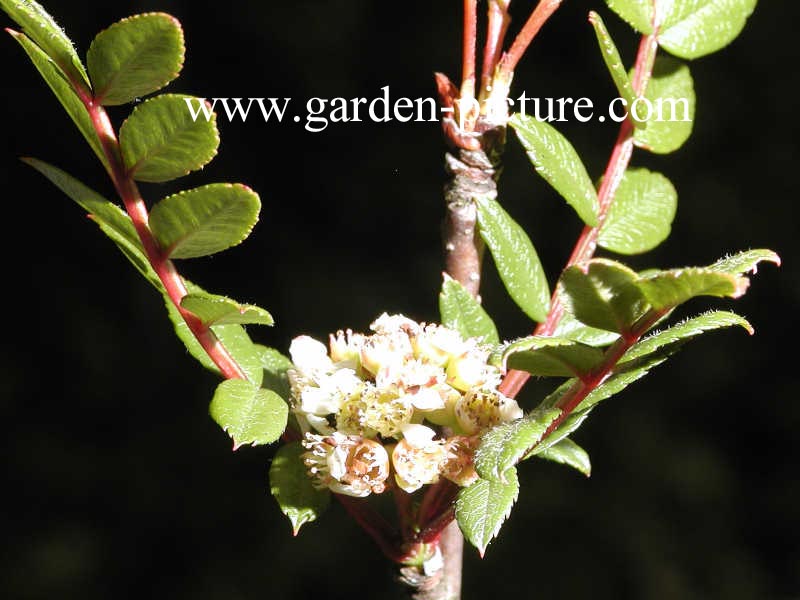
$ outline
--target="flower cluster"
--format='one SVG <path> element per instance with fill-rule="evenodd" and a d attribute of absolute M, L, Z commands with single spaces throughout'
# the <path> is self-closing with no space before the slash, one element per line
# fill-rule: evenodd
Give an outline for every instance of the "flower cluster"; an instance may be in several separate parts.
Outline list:
<path fill-rule="evenodd" d="M 289 348 L 294 367 L 289 373 L 292 392 L 292 410 L 304 434 L 304 462 L 317 487 L 357 497 L 385 491 L 392 475 L 397 486 L 410 493 L 443 477 L 464 486 L 477 479 L 471 460 L 480 433 L 491 426 L 523 416 L 518 404 L 498 391 L 501 371 L 486 363 L 489 351 L 473 339 L 464 339 L 455 331 L 436 324 L 420 324 L 401 315 L 381 315 L 371 326 L 372 336 L 342 330 L 330 336 L 329 347 L 307 336 L 296 337 Z"/>

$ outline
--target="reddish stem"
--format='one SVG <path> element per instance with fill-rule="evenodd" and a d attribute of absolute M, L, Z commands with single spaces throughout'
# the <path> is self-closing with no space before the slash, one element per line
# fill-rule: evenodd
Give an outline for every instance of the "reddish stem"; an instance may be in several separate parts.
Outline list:
<path fill-rule="evenodd" d="M 488 21 L 486 39 L 483 54 L 480 97 L 482 100 L 491 90 L 491 84 L 495 69 L 499 61 L 505 36 L 510 22 L 508 11 L 510 0 L 490 0 L 488 8 Z"/>
<path fill-rule="evenodd" d="M 174 263 L 165 256 L 150 230 L 148 211 L 135 182 L 126 170 L 122 161 L 118 139 L 106 111 L 81 84 L 72 82 L 75 91 L 88 111 L 93 127 L 97 134 L 108 163 L 109 174 L 139 237 L 147 258 L 169 297 L 202 347 L 226 379 L 247 379 L 246 374 L 221 343 L 211 329 L 203 324 L 201 320 L 181 307 L 180 302 L 188 292 L 183 280 L 175 268 Z"/>
<path fill-rule="evenodd" d="M 598 223 L 596 227 L 585 226 L 564 269 L 590 260 L 596 251 L 598 235 L 623 176 L 630 162 L 634 146 L 634 124 L 630 117 L 622 123 L 598 192 Z M 644 91 L 651 75 L 657 49 L 656 30 L 653 33 L 642 37 L 637 54 L 632 84 L 636 94 L 641 95 Z M 557 289 L 551 297 L 551 307 L 546 320 L 536 327 L 534 335 L 548 336 L 553 334 L 563 313 L 563 307 Z M 511 370 L 506 375 L 500 387 L 501 392 L 512 398 L 516 396 L 531 375 L 523 371 Z"/>
<path fill-rule="evenodd" d="M 400 549 L 398 532 L 380 515 L 369 507 L 364 499 L 356 498 L 339 494 L 334 495 L 347 512 L 365 532 L 370 535 L 387 558 L 397 563 L 401 563 L 407 559 L 407 554 Z"/>
<path fill-rule="evenodd" d="M 563 0 L 541 0 L 538 4 L 508 50 L 501 59 L 499 65 L 499 76 L 501 80 L 510 81 L 516 67 L 530 44 L 544 24 L 560 5 Z"/>
<path fill-rule="evenodd" d="M 462 54 L 462 75 L 461 98 L 474 98 L 476 74 L 476 51 L 477 29 L 477 0 L 464 0 L 464 24 Z"/>

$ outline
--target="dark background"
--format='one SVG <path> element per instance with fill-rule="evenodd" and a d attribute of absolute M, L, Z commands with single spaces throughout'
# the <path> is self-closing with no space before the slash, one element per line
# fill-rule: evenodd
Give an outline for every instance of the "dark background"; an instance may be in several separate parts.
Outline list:
<path fill-rule="evenodd" d="M 230 442 L 206 414 L 216 378 L 197 366 L 174 337 L 158 297 L 74 204 L 15 158 L 29 154 L 57 164 L 113 198 L 99 164 L 12 38 L 0 39 L 0 113 L 4 118 L 1 161 L 5 314 L 0 354 L 5 474 L 0 596 L 11 598 L 133 598 L 208 599 L 396 597 L 387 563 L 337 505 L 295 539 L 267 490 L 266 473 L 274 447 L 230 451 Z M 795 86 L 797 2 L 762 1 L 743 34 L 731 47 L 692 64 L 698 100 L 695 134 L 680 151 L 665 158 L 636 153 L 633 161 L 668 174 L 681 199 L 672 237 L 657 250 L 633 261 L 637 267 L 707 264 L 728 251 L 767 246 L 781 252 L 784 267 L 764 266 L 741 301 L 694 301 L 682 315 L 712 306 L 735 309 L 754 322 L 756 337 L 733 331 L 710 334 L 597 411 L 575 438 L 591 452 L 595 471 L 589 480 L 565 468 L 536 461 L 522 466 L 522 495 L 513 515 L 483 561 L 467 551 L 464 597 L 545 598 L 784 600 L 800 598 L 800 484 L 796 435 L 800 420 L 796 358 L 798 283 L 795 194 L 798 154 Z M 285 351 L 294 334 L 322 336 L 344 326 L 362 330 L 384 309 L 434 321 L 441 266 L 439 251 L 443 144 L 437 123 L 331 125 L 324 133 L 307 133 L 301 125 L 254 122 L 222 124 L 221 155 L 203 171 L 178 182 L 184 188 L 222 180 L 247 182 L 263 196 L 262 220 L 246 243 L 219 256 L 180 263 L 183 273 L 209 289 L 270 308 L 277 326 L 250 331 L 257 340 Z M 375 97 L 388 84 L 394 96 L 433 96 L 433 70 L 460 76 L 460 2 L 321 1 L 203 3 L 167 0 L 69 2 L 46 3 L 84 54 L 94 33 L 118 19 L 143 10 L 168 10 L 184 23 L 189 48 L 183 76 L 169 89 L 204 96 L 292 96 L 296 108 L 311 96 Z M 637 38 L 597 1 L 569 0 L 546 27 L 517 72 L 513 95 L 581 97 L 605 103 L 613 93 L 585 16 L 589 9 L 601 9 L 627 62 L 633 59 Z M 533 172 L 515 140 L 510 142 L 500 199 L 529 232 L 554 281 L 580 229 L 576 217 Z M 616 133 L 615 126 L 569 122 L 560 127 L 578 149 L 594 177 L 602 172 Z M 487 265 L 484 302 L 506 338 L 528 333 L 532 325 L 514 308 Z M 178 188 L 173 185 L 141 187 L 151 201 Z M 515 25 L 519 27 L 531 2 L 518 2 Z M 531 387 L 520 398 L 528 408 L 540 397 Z M 129 107 L 111 111 L 119 124 Z"/>

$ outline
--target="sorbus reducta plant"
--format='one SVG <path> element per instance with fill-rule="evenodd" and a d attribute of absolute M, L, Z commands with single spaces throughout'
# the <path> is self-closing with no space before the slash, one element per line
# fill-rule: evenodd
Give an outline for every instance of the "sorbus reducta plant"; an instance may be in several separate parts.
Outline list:
<path fill-rule="evenodd" d="M 441 324 L 423 324 L 400 315 L 382 315 L 372 325 L 373 334 L 338 331 L 325 344 L 303 335 L 294 339 L 286 355 L 252 341 L 244 326 L 274 323 L 266 309 L 207 292 L 180 276 L 176 261 L 213 254 L 243 242 L 259 218 L 260 198 L 242 184 L 210 184 L 147 203 L 137 182 L 166 183 L 205 166 L 220 144 L 215 119 L 192 119 L 184 95 L 156 94 L 178 76 L 185 57 L 181 24 L 164 13 L 139 14 L 114 24 L 94 38 L 84 64 L 66 35 L 38 3 L 28 0 L 0 0 L 0 6 L 23 31 L 10 30 L 85 138 L 115 186 L 121 206 L 107 200 L 56 167 L 36 159 L 25 159 L 82 207 L 162 297 L 177 334 L 195 359 L 222 377 L 210 405 L 211 416 L 232 437 L 234 448 L 282 441 L 270 468 L 270 490 L 296 532 L 322 514 L 333 495 L 401 571 L 419 598 L 459 598 L 459 530 L 483 554 L 519 498 L 518 463 L 537 456 L 590 473 L 589 454 L 570 438 L 600 402 L 619 392 L 669 358 L 685 341 L 712 330 L 740 325 L 752 334 L 751 324 L 737 314 L 719 309 L 671 323 L 672 311 L 698 296 L 739 298 L 760 261 L 780 262 L 770 250 L 751 250 L 730 255 L 707 266 L 637 272 L 617 260 L 595 257 L 598 249 L 625 256 L 646 252 L 667 239 L 677 206 L 677 191 L 665 175 L 631 165 L 635 149 L 664 154 L 677 150 L 690 137 L 696 100 L 688 61 L 721 49 L 739 34 L 756 5 L 756 0 L 607 0 L 607 6 L 640 34 L 635 62 L 627 69 L 598 12 L 588 15 L 605 64 L 621 100 L 629 107 L 641 101 L 669 106 L 668 114 L 624 118 L 604 172 L 590 175 L 572 144 L 552 125 L 525 114 L 508 115 L 508 101 L 515 68 L 561 1 L 540 0 L 509 46 L 510 0 L 488 0 L 482 60 L 478 71 L 478 1 L 464 0 L 461 86 L 439 73 L 435 82 L 443 108 L 453 110 L 441 125 L 451 150 L 446 159 L 445 273 L 439 299 Z M 550 281 L 528 235 L 498 201 L 497 184 L 509 124 L 536 170 L 573 209 L 584 226 L 557 281 Z M 504 342 L 478 298 L 484 249 L 488 250 L 510 299 L 531 319 L 533 334 Z M 553 380 L 553 391 L 533 406 L 520 407 L 515 398 L 529 376 Z M 105 108 L 149 96 L 116 128 Z"/>

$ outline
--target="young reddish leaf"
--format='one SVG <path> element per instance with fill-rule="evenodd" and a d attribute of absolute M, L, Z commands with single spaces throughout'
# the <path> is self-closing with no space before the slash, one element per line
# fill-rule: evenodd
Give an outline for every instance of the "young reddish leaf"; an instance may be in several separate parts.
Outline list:
<path fill-rule="evenodd" d="M 87 56 L 87 64 L 96 100 L 105 105 L 117 105 L 130 102 L 139 97 L 158 91 L 178 76 L 183 64 L 185 51 L 183 33 L 179 22 L 172 16 L 162 13 L 148 13 L 133 16 L 119 21 L 97 35 L 91 44 Z"/>
<path fill-rule="evenodd" d="M 219 143 L 219 136 L 216 124 L 216 116 L 213 112 L 210 120 L 203 117 L 193 119 L 184 101 L 191 96 L 172 94 L 163 94 L 150 99 L 137 106 L 121 127 L 119 136 L 121 151 L 125 166 L 135 180 L 150 182 L 164 182 L 183 176 L 206 165 L 216 154 Z"/>

